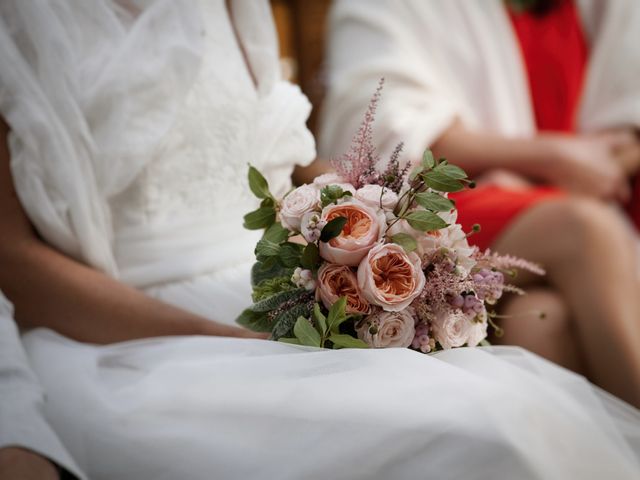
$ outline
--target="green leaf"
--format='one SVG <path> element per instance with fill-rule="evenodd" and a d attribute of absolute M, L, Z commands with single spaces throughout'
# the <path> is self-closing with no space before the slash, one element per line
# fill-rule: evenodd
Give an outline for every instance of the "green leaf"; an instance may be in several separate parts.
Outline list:
<path fill-rule="evenodd" d="M 404 233 L 399 233 L 391 237 L 393 242 L 399 245 L 408 253 L 414 251 L 418 246 L 416 241 L 411 235 Z"/>
<path fill-rule="evenodd" d="M 296 338 L 288 338 L 282 337 L 277 340 L 279 342 L 296 345 L 301 345 L 301 341 Z"/>
<path fill-rule="evenodd" d="M 281 247 L 276 243 L 270 241 L 263 238 L 264 239 L 259 240 L 257 244 L 254 252 L 258 260 L 264 260 L 269 257 L 274 257 L 279 255 Z"/>
<path fill-rule="evenodd" d="M 432 189 L 443 192 L 456 192 L 464 189 L 464 185 L 459 180 L 453 179 L 443 173 L 435 171 L 431 171 L 421 175 L 427 185 Z"/>
<path fill-rule="evenodd" d="M 265 312 L 255 312 L 250 309 L 246 309 L 237 317 L 236 322 L 240 325 L 253 331 L 260 332 L 271 332 L 272 324 Z"/>
<path fill-rule="evenodd" d="M 336 346 L 342 348 L 370 348 L 370 346 L 361 340 L 345 334 L 333 334 L 327 339 L 330 341 Z"/>
<path fill-rule="evenodd" d="M 415 211 L 408 214 L 405 218 L 414 229 L 427 232 L 439 230 L 448 226 L 447 223 L 434 213 L 426 211 Z"/>
<path fill-rule="evenodd" d="M 286 240 L 287 240 L 290 232 L 279 223 L 275 223 L 268 228 L 267 228 L 262 238 L 277 244 L 281 243 Z"/>
<path fill-rule="evenodd" d="M 327 223 L 321 231 L 320 240 L 325 243 L 338 236 L 339 236 L 347 222 L 347 218 L 343 217 L 336 217 Z"/>
<path fill-rule="evenodd" d="M 291 281 L 291 276 L 279 276 L 281 277 L 276 277 L 264 279 L 257 285 L 253 286 L 252 298 L 254 302 L 260 301 L 278 293 L 296 288 Z"/>
<path fill-rule="evenodd" d="M 338 329 L 340 325 L 348 318 L 346 314 L 346 310 L 347 298 L 343 296 L 334 303 L 329 310 L 327 319 L 327 323 L 328 329 L 332 332 L 338 333 Z"/>
<path fill-rule="evenodd" d="M 423 192 L 415 194 L 415 199 L 417 203 L 426 209 L 434 212 L 438 212 L 449 211 L 456 207 L 453 201 L 446 198 L 441 195 L 434 192 Z"/>
<path fill-rule="evenodd" d="M 443 174 L 452 179 L 456 179 L 458 180 L 467 178 L 467 175 L 465 171 L 459 167 L 449 164 L 442 164 L 435 168 L 435 172 Z"/>
<path fill-rule="evenodd" d="M 287 267 L 296 267 L 300 265 L 300 261 L 302 253 L 304 247 L 301 245 L 288 242 L 280 246 L 279 258 L 282 264 Z"/>
<path fill-rule="evenodd" d="M 275 206 L 275 202 L 273 198 L 264 198 L 260 203 L 260 207 L 273 207 Z"/>
<path fill-rule="evenodd" d="M 424 152 L 421 165 L 426 169 L 430 169 L 434 168 L 435 164 L 435 159 L 431 150 L 428 149 Z"/>
<path fill-rule="evenodd" d="M 321 189 L 320 196 L 321 200 L 321 204 L 323 208 L 332 203 L 336 203 L 338 199 L 342 198 L 346 196 L 352 196 L 351 192 L 345 190 L 341 187 L 337 185 L 327 185 Z"/>
<path fill-rule="evenodd" d="M 319 268 L 320 261 L 320 257 L 319 250 L 317 245 L 313 243 L 310 243 L 305 246 L 300 259 L 300 263 L 303 268 L 315 271 Z"/>
<path fill-rule="evenodd" d="M 275 217 L 276 213 L 274 207 L 261 207 L 256 210 L 249 213 L 244 216 L 244 227 L 250 230 L 256 230 L 270 227 L 275 221 Z"/>
<path fill-rule="evenodd" d="M 264 199 L 269 198 L 272 196 L 269 190 L 268 184 L 266 180 L 262 174 L 258 170 L 252 166 L 249 166 L 248 177 L 249 185 L 251 190 L 257 198 Z"/>
<path fill-rule="evenodd" d="M 290 278 L 293 273 L 293 269 L 286 268 L 275 262 L 271 262 L 272 258 L 268 262 L 264 261 L 259 261 L 254 264 L 251 270 L 251 285 L 255 286 L 268 279 L 272 279 L 278 277 L 285 277 Z"/>
<path fill-rule="evenodd" d="M 313 315 L 320 334 L 325 335 L 328 329 L 327 324 L 327 320 L 325 316 L 320 310 L 320 306 L 317 302 L 314 306 Z"/>
<path fill-rule="evenodd" d="M 309 346 L 320 347 L 321 339 L 320 334 L 313 327 L 307 319 L 301 316 L 297 320 L 294 327 L 294 334 L 296 338 L 300 340 L 301 344 Z"/>
<path fill-rule="evenodd" d="M 419 165 L 412 170 L 409 176 L 409 181 L 411 181 L 411 182 L 417 178 L 424 170 L 424 166 L 423 165 Z"/>

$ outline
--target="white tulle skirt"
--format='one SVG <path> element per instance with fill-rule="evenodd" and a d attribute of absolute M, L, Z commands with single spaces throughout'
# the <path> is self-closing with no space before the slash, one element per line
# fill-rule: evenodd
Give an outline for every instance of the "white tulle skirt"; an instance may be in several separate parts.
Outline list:
<path fill-rule="evenodd" d="M 27 350 L 48 392 L 47 415 L 69 451 L 91 479 L 415 479 L 638 479 L 640 474 L 640 412 L 589 384 L 586 380 L 517 347 L 459 349 L 426 356 L 406 349 L 325 351 L 265 341 L 207 337 L 159 338 L 100 347 L 77 343 L 47 330 L 35 330 L 24 337 Z M 228 323 L 249 303 L 248 264 L 184 282 L 148 289 L 151 295 Z"/>

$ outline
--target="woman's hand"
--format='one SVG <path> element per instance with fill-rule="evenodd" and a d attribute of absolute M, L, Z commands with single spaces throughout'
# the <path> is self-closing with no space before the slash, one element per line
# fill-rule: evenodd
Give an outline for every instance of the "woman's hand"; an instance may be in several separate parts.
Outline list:
<path fill-rule="evenodd" d="M 606 134 L 575 136 L 556 134 L 541 134 L 538 139 L 546 146 L 548 154 L 544 160 L 544 164 L 540 173 L 546 181 L 570 191 L 607 200 L 615 200 L 626 202 L 631 194 L 628 179 L 628 171 L 636 169 L 631 160 L 627 161 L 625 156 L 624 165 L 618 153 L 621 140 L 619 136 Z"/>
<path fill-rule="evenodd" d="M 15 479 L 28 480 L 59 480 L 57 468 L 47 459 L 31 451 L 22 448 L 14 447 L 0 448 L 0 480 L 11 480 Z"/>

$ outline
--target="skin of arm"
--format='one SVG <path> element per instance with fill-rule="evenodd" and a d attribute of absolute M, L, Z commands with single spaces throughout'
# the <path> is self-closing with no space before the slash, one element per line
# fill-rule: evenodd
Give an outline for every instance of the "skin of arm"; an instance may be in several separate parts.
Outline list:
<path fill-rule="evenodd" d="M 21 206 L 14 188 L 10 168 L 10 158 L 6 139 L 9 127 L 3 121 L 0 127 L 0 272 L 0 288 L 14 304 L 16 321 L 23 328 L 47 327 L 78 341 L 103 344 L 149 337 L 173 335 L 207 335 L 258 338 L 266 338 L 261 334 L 256 334 L 242 328 L 220 324 L 154 299 L 62 254 L 42 241 L 37 235 Z"/>
<path fill-rule="evenodd" d="M 311 183 L 315 177 L 319 176 L 332 170 L 332 168 L 329 160 L 318 158 L 306 167 L 296 166 L 293 173 L 292 178 L 294 185 L 299 186 L 299 185 Z"/>
<path fill-rule="evenodd" d="M 532 138 L 510 138 L 490 133 L 473 131 L 464 127 L 461 122 L 457 121 L 432 145 L 435 155 L 446 157 L 473 176 L 497 169 L 510 171 L 532 180 L 561 187 L 569 191 L 605 199 L 626 200 L 630 194 L 627 178 L 629 173 L 637 171 L 640 157 L 632 155 L 635 148 L 633 137 L 622 133 L 607 133 L 588 135 L 574 135 L 542 132 Z M 618 152 L 625 152 L 625 162 Z"/>

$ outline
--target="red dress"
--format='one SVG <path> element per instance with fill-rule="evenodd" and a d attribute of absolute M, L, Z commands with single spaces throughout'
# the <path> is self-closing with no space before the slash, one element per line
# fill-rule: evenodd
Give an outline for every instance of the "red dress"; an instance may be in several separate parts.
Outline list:
<path fill-rule="evenodd" d="M 588 58 L 588 50 L 586 40 L 580 24 L 577 8 L 573 0 L 564 0 L 555 8 L 541 17 L 528 13 L 510 13 L 510 18 L 519 42 L 528 77 L 531 100 L 538 131 L 575 132 L 575 119 Z M 458 219 L 467 232 L 477 223 L 481 225 L 481 231 L 471 236 L 468 240 L 482 249 L 488 248 L 512 221 L 528 208 L 547 199 L 563 195 L 563 191 L 550 187 L 511 190 L 494 186 L 485 186 L 453 195 L 458 207 Z"/>

